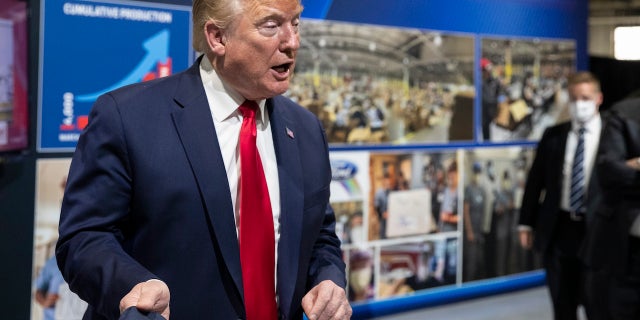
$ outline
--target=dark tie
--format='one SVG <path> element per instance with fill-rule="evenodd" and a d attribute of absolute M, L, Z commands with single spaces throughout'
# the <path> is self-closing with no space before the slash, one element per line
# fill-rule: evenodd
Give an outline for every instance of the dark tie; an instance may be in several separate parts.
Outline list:
<path fill-rule="evenodd" d="M 243 121 L 240 133 L 240 216 L 239 237 L 245 307 L 247 315 L 247 320 L 264 319 L 277 319 L 277 310 L 275 296 L 275 240 L 273 218 L 267 185 L 259 154 L 256 145 L 257 132 L 255 115 L 258 107 L 255 102 L 247 100 L 239 108 Z"/>
<path fill-rule="evenodd" d="M 584 157 L 584 138 L 585 128 L 581 126 L 578 131 L 578 140 L 573 161 L 571 177 L 570 200 L 570 207 L 572 212 L 579 216 L 584 215 L 584 204 L 585 182 Z"/>

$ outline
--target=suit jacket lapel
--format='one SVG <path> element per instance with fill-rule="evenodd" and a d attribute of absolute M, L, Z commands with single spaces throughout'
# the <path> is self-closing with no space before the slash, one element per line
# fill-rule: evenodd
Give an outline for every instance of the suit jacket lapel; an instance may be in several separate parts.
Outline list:
<path fill-rule="evenodd" d="M 239 252 L 239 246 L 236 231 L 234 214 L 227 176 L 207 99 L 202 84 L 199 72 L 199 59 L 184 75 L 174 100 L 181 106 L 172 113 L 174 123 L 189 161 L 209 218 L 209 225 L 213 232 L 215 244 L 220 251 L 227 269 L 231 275 L 241 297 L 243 292 Z"/>
<path fill-rule="evenodd" d="M 302 216 L 304 201 L 302 178 L 302 171 L 295 134 L 296 130 L 295 123 L 286 117 L 286 105 L 274 106 L 274 99 L 268 99 L 267 104 L 272 130 L 275 152 L 277 157 L 281 207 L 280 218 L 280 238 L 278 246 L 278 266 L 277 270 L 279 302 L 281 313 L 286 314 L 290 313 L 292 300 L 298 272 L 299 254 L 302 229 Z"/>
<path fill-rule="evenodd" d="M 597 165 L 597 156 L 597 150 L 600 146 L 596 146 L 596 157 L 594 161 L 593 166 L 590 173 L 589 182 L 586 195 L 587 207 L 586 217 L 587 221 L 587 227 L 591 226 L 591 222 L 595 216 L 595 213 L 600 202 L 602 197 L 599 184 Z M 600 138 L 604 129 L 605 122 L 605 118 L 601 115 L 602 122 L 602 126 L 600 136 Z"/>
<path fill-rule="evenodd" d="M 558 137 L 558 144 L 557 144 L 559 152 L 555 153 L 557 157 L 555 163 L 558 164 L 556 168 L 555 177 L 560 177 L 557 179 L 558 187 L 558 195 L 559 195 L 558 199 L 559 201 L 562 191 L 562 186 L 564 174 L 563 173 L 565 162 L 566 146 L 569 133 L 571 130 L 571 122 L 569 122 L 564 124 L 562 128 L 561 133 Z"/>

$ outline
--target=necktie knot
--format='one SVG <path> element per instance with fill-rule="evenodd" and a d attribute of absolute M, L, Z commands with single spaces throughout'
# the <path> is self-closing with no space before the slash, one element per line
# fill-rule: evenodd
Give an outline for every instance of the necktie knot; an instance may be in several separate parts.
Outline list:
<path fill-rule="evenodd" d="M 255 115 L 258 108 L 257 103 L 251 100 L 245 100 L 238 108 L 243 117 L 242 130 L 247 130 L 243 132 L 249 133 L 253 135 L 254 139 L 251 143 L 255 145 L 255 137 L 257 136 L 256 119 Z"/>
<path fill-rule="evenodd" d="M 578 132 L 579 136 L 583 136 L 586 131 L 586 128 L 584 126 L 580 126 L 582 127 L 579 127 Z"/>
<path fill-rule="evenodd" d="M 239 106 L 239 110 L 243 117 L 248 118 L 254 118 L 258 108 L 258 106 L 256 102 L 251 100 L 246 100 Z"/>

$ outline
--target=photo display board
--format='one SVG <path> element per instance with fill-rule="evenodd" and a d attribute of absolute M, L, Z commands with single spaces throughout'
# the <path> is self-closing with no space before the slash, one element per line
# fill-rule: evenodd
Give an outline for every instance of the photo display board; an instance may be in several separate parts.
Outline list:
<path fill-rule="evenodd" d="M 392 6 L 383 1 L 327 0 L 306 2 L 300 31 L 301 39 L 295 75 L 287 95 L 318 116 L 325 128 L 330 145 L 333 175 L 331 204 L 336 214 L 338 235 L 342 241 L 343 256 L 347 267 L 349 300 L 355 303 L 364 303 L 448 286 L 457 287 L 469 282 L 517 274 L 542 268 L 541 258 L 532 251 L 521 249 L 518 240 L 518 219 L 524 184 L 535 153 L 535 146 L 545 129 L 568 119 L 568 96 L 566 83 L 568 75 L 586 67 L 586 4 L 573 0 L 552 1 L 502 0 L 476 1 L 400 1 Z"/>
<path fill-rule="evenodd" d="M 194 59 L 191 47 L 191 21 L 190 7 L 142 2 L 53 1 L 49 0 L 41 3 L 40 59 L 39 82 L 38 150 L 42 152 L 60 152 L 73 151 L 81 131 L 87 124 L 90 109 L 99 95 L 128 84 L 155 79 L 186 69 Z"/>
<path fill-rule="evenodd" d="M 336 227 L 347 269 L 348 295 L 351 302 L 363 303 L 539 269 L 542 261 L 533 252 L 522 250 L 517 241 L 517 225 L 524 182 L 535 153 L 535 145 L 545 129 L 568 119 L 566 79 L 571 72 L 586 69 L 587 3 L 576 0 L 492 0 L 426 1 L 304 0 L 295 74 L 285 95 L 317 115 L 327 132 L 332 170 L 331 204 L 336 214 Z M 41 1 L 41 16 L 37 148 L 39 152 L 72 152 L 97 96 L 120 86 L 161 77 L 184 70 L 192 63 L 190 6 L 137 1 Z M 62 177 L 45 178 L 48 168 L 68 166 L 68 162 L 38 162 L 38 185 L 50 184 L 55 191 L 50 200 L 45 193 L 38 194 L 33 279 L 51 254 L 51 229 L 56 218 L 39 204 L 57 205 L 61 190 L 56 189 Z"/>

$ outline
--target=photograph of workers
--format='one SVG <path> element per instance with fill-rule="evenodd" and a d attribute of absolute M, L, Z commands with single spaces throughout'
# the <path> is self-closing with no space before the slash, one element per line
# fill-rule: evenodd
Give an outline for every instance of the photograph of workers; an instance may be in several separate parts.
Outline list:
<path fill-rule="evenodd" d="M 522 249 L 518 242 L 518 225 L 519 213 L 526 177 L 533 158 L 534 149 L 522 147 L 499 147 L 468 150 L 465 156 L 464 168 L 465 172 L 463 190 L 463 281 L 471 281 L 533 270 L 540 267 L 532 251 Z"/>
<path fill-rule="evenodd" d="M 287 95 L 317 115 L 322 121 L 330 143 L 337 144 L 382 144 L 386 143 L 405 144 L 444 143 L 451 141 L 473 141 L 474 61 L 474 40 L 471 36 L 424 30 L 398 28 L 328 21 L 304 20 L 300 26 L 301 42 L 296 63 L 296 71 Z"/>
<path fill-rule="evenodd" d="M 345 250 L 351 245 L 360 245 L 367 241 L 367 212 L 365 204 L 368 203 L 370 183 L 369 182 L 369 151 L 364 151 L 360 152 L 356 151 L 338 151 L 330 153 L 330 161 L 332 173 L 332 180 L 330 186 L 330 203 L 334 211 L 336 218 L 336 232 L 342 243 L 342 249 Z"/>
<path fill-rule="evenodd" d="M 40 159 L 37 163 L 34 234 L 32 286 L 31 320 L 67 319 L 68 320 L 81 319 L 87 306 L 75 293 L 71 292 L 68 285 L 64 280 L 56 262 L 54 251 L 56 242 L 58 238 L 58 227 L 61 205 L 71 158 L 62 159 Z"/>
<path fill-rule="evenodd" d="M 384 298 L 411 293 L 420 290 L 456 283 L 458 263 L 458 242 L 457 238 L 432 237 L 432 240 L 425 240 L 398 244 L 380 247 L 380 277 L 377 285 L 378 298 Z"/>
<path fill-rule="evenodd" d="M 373 299 L 375 298 L 375 288 L 374 267 L 375 263 L 374 254 L 374 249 L 370 247 L 363 247 L 346 250 L 347 277 L 347 292 L 349 301 L 354 302 L 361 302 Z"/>
<path fill-rule="evenodd" d="M 348 201 L 344 202 L 339 202 L 331 204 L 336 216 L 336 233 L 341 241 L 342 249 L 345 250 L 348 245 L 355 246 L 357 247 L 363 245 L 366 240 L 366 229 L 364 221 L 363 209 L 363 205 L 362 201 Z"/>
<path fill-rule="evenodd" d="M 539 140 L 545 128 L 569 119 L 568 106 L 567 76 L 575 70 L 576 60 L 576 46 L 574 40 L 510 39 L 484 38 L 481 42 L 481 58 L 479 65 L 482 80 L 481 87 L 481 140 L 485 142 L 493 142 Z"/>
<path fill-rule="evenodd" d="M 458 156 L 463 154 L 453 150 L 439 151 L 386 152 L 372 153 L 370 159 L 370 174 L 371 188 L 370 193 L 368 221 L 369 230 L 368 234 L 370 240 L 380 240 L 442 232 L 452 232 L 457 230 L 459 213 L 458 200 L 459 189 L 458 184 Z"/>

